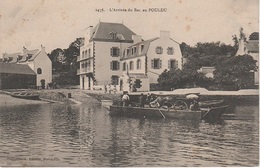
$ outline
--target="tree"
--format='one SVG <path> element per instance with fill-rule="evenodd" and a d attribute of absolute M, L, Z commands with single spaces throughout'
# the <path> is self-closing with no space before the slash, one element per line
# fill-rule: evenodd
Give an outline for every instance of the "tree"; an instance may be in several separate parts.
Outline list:
<path fill-rule="evenodd" d="M 240 56 L 231 57 L 228 59 L 222 60 L 215 68 L 217 69 L 213 72 L 215 80 L 219 85 L 221 87 L 227 89 L 235 90 L 242 89 L 246 89 L 253 88 L 254 84 L 254 71 L 256 71 L 258 67 L 257 68 L 256 61 L 249 55 L 244 55 Z"/>
<path fill-rule="evenodd" d="M 186 68 L 182 69 L 184 70 L 176 69 L 172 69 L 168 71 L 166 70 L 160 75 L 157 81 L 161 90 L 171 90 L 171 88 L 175 88 L 175 89 L 179 88 L 188 87 L 194 87 L 198 86 L 203 87 L 208 87 L 212 79 L 210 79 L 204 76 L 204 74 L 198 72 L 192 69 Z"/>
<path fill-rule="evenodd" d="M 249 39 L 250 40 L 259 40 L 259 32 L 254 32 L 250 34 Z"/>
<path fill-rule="evenodd" d="M 77 75 L 77 70 L 79 67 L 79 65 L 77 61 L 77 56 L 81 55 L 80 54 L 80 48 L 83 44 L 84 46 L 84 38 L 78 38 L 70 44 L 68 48 L 61 50 L 63 49 L 58 48 L 54 50 L 49 54 L 48 54 L 50 58 L 53 62 L 53 70 L 59 73 L 59 76 L 52 81 L 60 85 L 75 85 L 79 84 L 79 78 Z M 64 53 L 65 60 L 65 64 L 61 64 L 60 62 L 56 61 L 58 55 L 60 51 L 63 55 Z"/>
<path fill-rule="evenodd" d="M 71 43 L 67 49 L 64 49 L 64 54 L 66 63 L 69 65 L 73 62 L 73 65 L 76 61 L 76 57 L 80 55 L 80 48 L 83 44 L 84 46 L 84 38 L 80 37 L 82 38 L 77 38 L 76 40 Z"/>
<path fill-rule="evenodd" d="M 228 57 L 235 54 L 237 50 L 234 46 L 223 44 L 225 43 L 217 42 L 208 42 L 202 43 L 198 42 L 194 47 L 190 47 L 190 46 L 184 43 L 181 43 L 180 47 L 183 55 L 187 60 L 187 64 L 185 66 L 194 70 L 197 70 L 203 66 L 214 66 L 224 57 Z"/>

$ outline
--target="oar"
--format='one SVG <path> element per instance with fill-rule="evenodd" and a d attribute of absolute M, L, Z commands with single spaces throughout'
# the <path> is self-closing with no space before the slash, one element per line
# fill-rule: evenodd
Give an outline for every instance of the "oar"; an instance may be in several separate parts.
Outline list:
<path fill-rule="evenodd" d="M 165 120 L 165 116 L 164 115 L 157 106 L 156 107 L 160 113 L 163 117 Z"/>

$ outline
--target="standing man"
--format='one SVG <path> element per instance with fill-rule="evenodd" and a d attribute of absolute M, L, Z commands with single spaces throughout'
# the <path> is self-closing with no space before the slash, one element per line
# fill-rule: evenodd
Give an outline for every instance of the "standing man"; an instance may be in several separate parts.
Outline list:
<path fill-rule="evenodd" d="M 139 99 L 139 101 L 140 107 L 144 107 L 145 102 L 145 98 L 143 94 L 144 93 L 141 93 Z"/>
<path fill-rule="evenodd" d="M 124 92 L 124 93 L 122 97 L 123 107 L 128 106 L 130 101 L 130 96 L 129 98 L 128 92 Z"/>

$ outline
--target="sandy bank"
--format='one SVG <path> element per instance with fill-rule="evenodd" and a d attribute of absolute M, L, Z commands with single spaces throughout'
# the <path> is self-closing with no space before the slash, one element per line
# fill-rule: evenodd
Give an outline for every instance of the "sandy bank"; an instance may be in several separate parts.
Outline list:
<path fill-rule="evenodd" d="M 41 104 L 48 103 L 40 100 L 29 100 L 16 98 L 12 97 L 9 95 L 4 94 L 0 94 L 0 106 L 8 106 L 19 105 L 34 104 Z"/>

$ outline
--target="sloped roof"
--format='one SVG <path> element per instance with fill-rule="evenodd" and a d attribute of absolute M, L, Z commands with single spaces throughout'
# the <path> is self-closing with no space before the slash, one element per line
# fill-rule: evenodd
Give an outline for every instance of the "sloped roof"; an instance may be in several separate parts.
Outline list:
<path fill-rule="evenodd" d="M 12 63 L 16 63 L 17 61 L 18 54 L 19 55 L 21 55 L 21 53 L 15 53 L 11 54 L 7 54 L 2 57 L 8 60 L 9 59 L 11 59 L 7 62 Z"/>
<path fill-rule="evenodd" d="M 121 60 L 128 59 L 141 56 L 145 55 L 148 52 L 149 46 L 151 42 L 156 40 L 160 38 L 158 37 L 156 37 L 154 38 L 140 42 L 128 47 L 129 50 L 130 48 L 130 52 L 127 54 L 126 52 L 125 54 L 121 59 Z M 134 48 L 132 47 L 136 47 L 136 52 L 133 56 L 131 53 L 131 48 Z M 142 52 L 139 52 L 142 45 L 145 47 L 143 49 Z"/>
<path fill-rule="evenodd" d="M 133 42 L 132 35 L 136 35 L 136 34 L 124 25 L 120 23 L 113 23 L 99 22 L 93 30 L 93 33 L 90 40 L 105 41 L 126 41 Z M 112 38 L 111 33 L 115 33 L 117 34 L 117 38 L 115 39 Z"/>
<path fill-rule="evenodd" d="M 39 49 L 34 49 L 36 50 L 27 50 L 26 53 L 23 54 L 22 56 L 23 56 L 21 60 L 17 61 L 19 62 L 23 62 L 27 61 L 27 58 L 28 56 L 32 56 L 28 59 L 28 61 L 33 61 L 39 53 Z"/>
<path fill-rule="evenodd" d="M 21 74 L 36 75 L 36 73 L 27 65 L 16 64 L 4 63 L 0 62 L 0 73 L 4 73 L 17 74 Z"/>
<path fill-rule="evenodd" d="M 259 40 L 250 40 L 247 42 L 245 42 L 245 45 L 249 53 L 250 52 L 259 53 Z"/>

